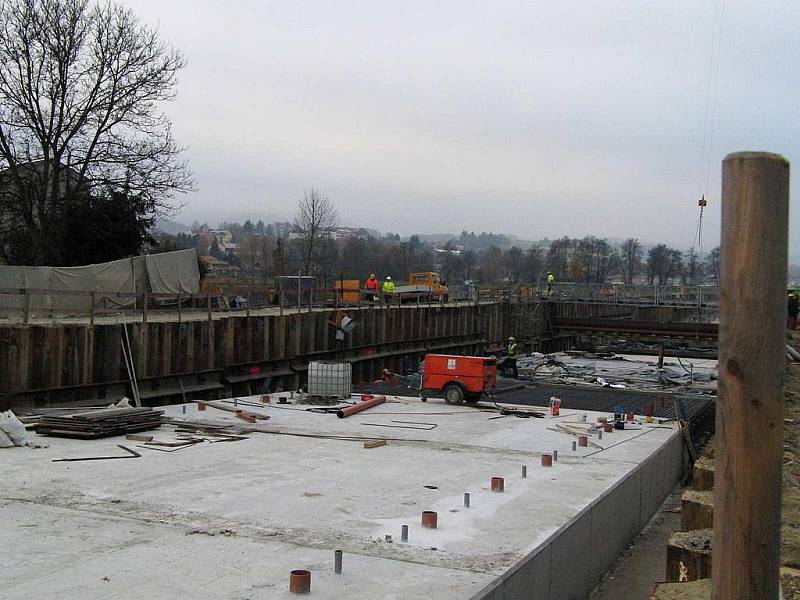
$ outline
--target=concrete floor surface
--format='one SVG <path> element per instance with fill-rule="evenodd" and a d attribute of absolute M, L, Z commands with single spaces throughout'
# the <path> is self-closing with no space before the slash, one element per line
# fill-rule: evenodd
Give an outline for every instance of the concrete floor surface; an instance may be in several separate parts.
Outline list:
<path fill-rule="evenodd" d="M 502 417 L 487 409 L 447 405 L 440 401 L 390 397 L 387 403 L 345 419 L 305 411 L 306 406 L 243 408 L 272 416 L 266 423 L 281 433 L 251 433 L 248 440 L 199 445 L 172 453 L 143 449 L 121 437 L 89 441 L 34 436 L 46 449 L 17 448 L 0 451 L 2 597 L 7 600 L 95 598 L 224 599 L 288 598 L 288 576 L 291 569 L 311 569 L 314 598 L 467 598 L 494 580 L 676 434 L 674 428 L 646 426 L 591 439 L 598 447 L 571 449 L 573 437 L 555 430 L 557 422 L 596 420 L 597 413 L 568 414 L 558 419 Z M 244 424 L 230 413 L 189 405 L 185 416 L 180 406 L 167 407 L 168 415 Z M 53 458 L 120 454 L 119 443 L 141 452 L 138 459 L 52 463 Z M 419 518 L 422 510 L 438 511 L 439 529 L 422 529 Z M 540 466 L 540 454 L 557 449 L 560 457 L 551 469 Z M 333 574 L 333 550 L 344 550 L 344 574 Z M 492 476 L 505 477 L 505 493 L 492 493 L 489 484 Z M 364 449 L 364 437 L 388 438 L 387 446 Z M 170 426 L 151 433 L 159 440 L 175 438 Z M 409 525 L 409 543 L 400 543 L 401 525 Z M 463 508 L 463 492 L 471 493 L 471 508 Z M 527 466 L 527 479 L 521 479 L 521 466 Z"/>

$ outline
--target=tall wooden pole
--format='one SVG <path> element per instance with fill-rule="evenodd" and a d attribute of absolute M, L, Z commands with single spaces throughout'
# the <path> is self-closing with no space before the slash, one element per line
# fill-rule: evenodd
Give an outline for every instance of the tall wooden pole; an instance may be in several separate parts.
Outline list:
<path fill-rule="evenodd" d="M 712 571 L 714 600 L 778 600 L 783 414 L 782 386 L 785 371 L 786 307 L 789 180 L 789 163 L 776 154 L 743 152 L 729 155 L 723 161 L 720 325 L 719 330 L 719 397 L 716 410 L 716 464 L 714 510 L 714 553 Z"/>

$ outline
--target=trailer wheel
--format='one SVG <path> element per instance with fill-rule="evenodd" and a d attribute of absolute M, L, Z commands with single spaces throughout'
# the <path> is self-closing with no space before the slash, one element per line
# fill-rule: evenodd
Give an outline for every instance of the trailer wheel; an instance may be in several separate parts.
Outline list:
<path fill-rule="evenodd" d="M 462 387 L 456 383 L 448 383 L 444 389 L 444 398 L 447 404 L 461 404 L 465 398 L 465 394 Z"/>

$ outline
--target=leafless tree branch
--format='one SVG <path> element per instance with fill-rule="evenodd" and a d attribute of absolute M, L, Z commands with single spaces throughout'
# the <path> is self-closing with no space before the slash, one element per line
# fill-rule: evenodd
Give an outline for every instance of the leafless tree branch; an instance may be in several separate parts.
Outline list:
<path fill-rule="evenodd" d="M 174 140 L 169 120 L 160 110 L 161 103 L 174 99 L 177 72 L 186 64 L 180 53 L 160 40 L 157 32 L 147 27 L 129 10 L 114 2 L 94 3 L 87 0 L 0 0 L 0 155 L 0 254 L 7 227 L 26 227 L 37 260 L 46 260 L 58 226 L 58 215 L 76 194 L 107 194 L 111 192 L 135 195 L 155 214 L 169 211 L 172 195 L 192 189 L 193 183 L 187 163 L 181 159 L 182 149 Z"/>

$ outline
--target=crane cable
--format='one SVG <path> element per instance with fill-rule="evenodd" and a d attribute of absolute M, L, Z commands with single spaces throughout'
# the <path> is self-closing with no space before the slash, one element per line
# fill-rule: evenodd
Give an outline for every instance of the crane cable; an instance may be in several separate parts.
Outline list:
<path fill-rule="evenodd" d="M 711 169 L 710 167 L 713 143 L 713 134 L 716 115 L 717 95 L 719 76 L 721 37 L 725 6 L 725 0 L 720 0 L 715 4 L 708 67 L 708 77 L 706 91 L 703 144 L 701 152 L 700 192 L 702 197 L 698 200 L 699 212 L 698 222 L 691 249 L 693 255 L 697 246 L 699 262 L 702 266 L 703 257 L 702 236 L 702 224 L 704 209 L 707 204 L 706 196 L 708 195 Z"/>

